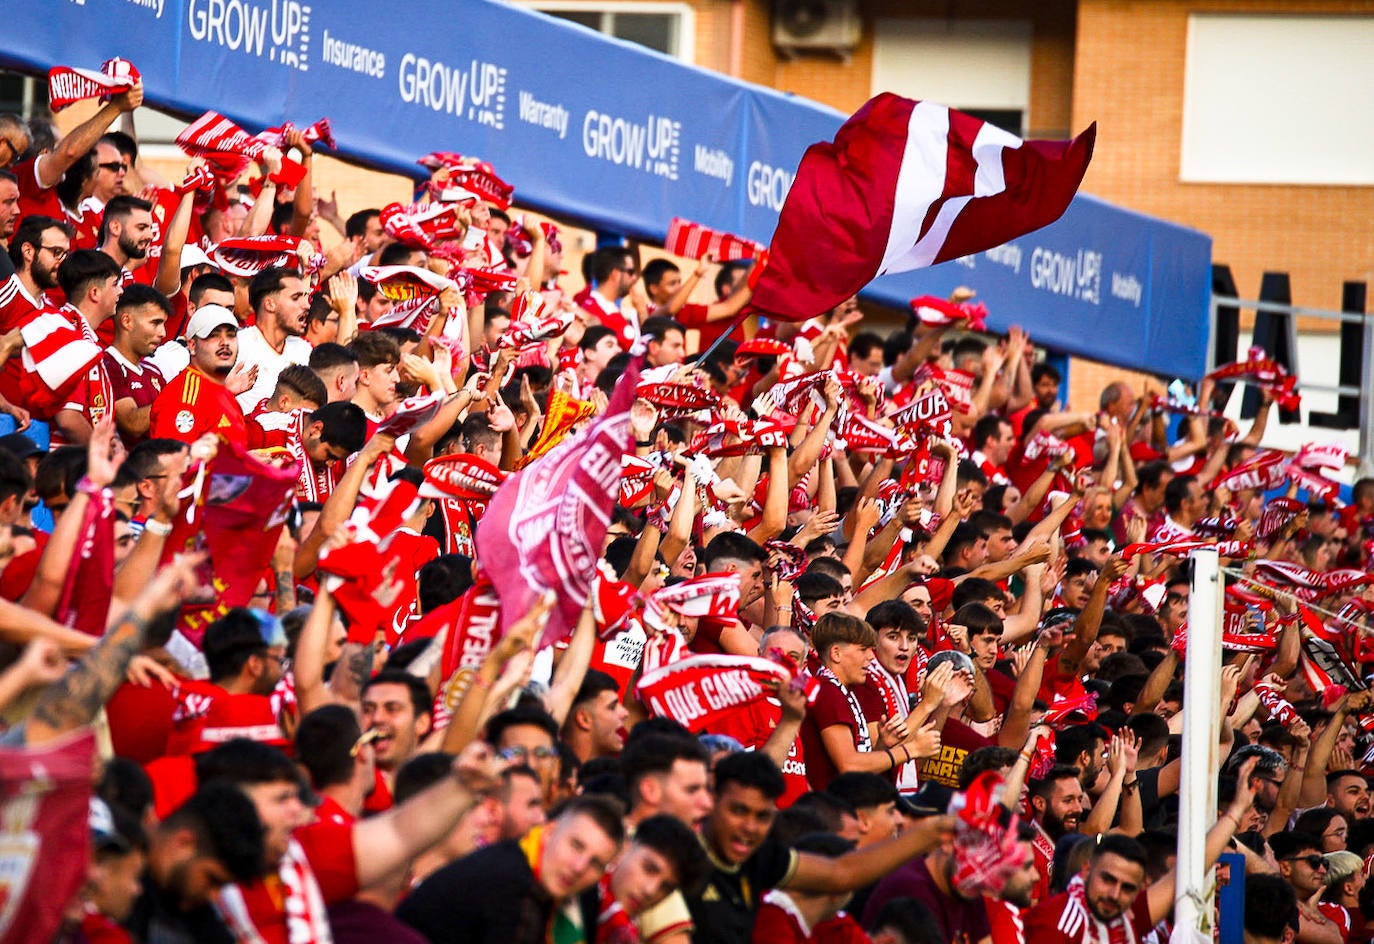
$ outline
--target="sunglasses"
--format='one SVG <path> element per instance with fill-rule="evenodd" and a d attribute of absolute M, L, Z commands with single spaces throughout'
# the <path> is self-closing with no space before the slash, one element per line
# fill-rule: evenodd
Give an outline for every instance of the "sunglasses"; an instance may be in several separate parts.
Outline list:
<path fill-rule="evenodd" d="M 100 168 L 105 169 L 114 173 L 125 172 L 129 171 L 129 165 L 123 162 L 114 161 L 110 162 L 101 162 L 96 165 Z"/>
<path fill-rule="evenodd" d="M 1307 855 L 1291 857 L 1283 861 L 1296 862 L 1303 862 L 1310 868 L 1314 870 L 1326 870 L 1326 863 L 1324 857 L 1316 853 Z"/>

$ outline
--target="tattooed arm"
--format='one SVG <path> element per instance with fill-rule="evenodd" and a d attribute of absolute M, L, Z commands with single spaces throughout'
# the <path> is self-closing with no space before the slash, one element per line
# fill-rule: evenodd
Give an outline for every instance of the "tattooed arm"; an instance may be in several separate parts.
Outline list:
<path fill-rule="evenodd" d="M 30 746 L 47 743 L 90 723 L 123 680 L 130 661 L 142 646 L 147 625 L 159 614 L 178 605 L 186 592 L 194 586 L 194 570 L 203 555 L 187 555 L 162 568 L 133 602 L 125 614 L 103 638 L 59 679 L 43 690 L 30 717 L 25 721 L 24 742 Z"/>

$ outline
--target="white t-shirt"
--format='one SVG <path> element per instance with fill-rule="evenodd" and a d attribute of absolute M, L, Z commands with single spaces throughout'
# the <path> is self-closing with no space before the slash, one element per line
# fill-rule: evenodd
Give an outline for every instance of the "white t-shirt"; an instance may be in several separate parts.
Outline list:
<path fill-rule="evenodd" d="M 245 414 L 249 413 L 262 401 L 272 395 L 280 371 L 289 365 L 303 365 L 308 363 L 312 348 L 308 342 L 299 337 L 287 337 L 282 353 L 278 354 L 264 341 L 258 326 L 238 331 L 238 364 L 246 367 L 257 365 L 258 373 L 254 386 L 236 397 Z"/>

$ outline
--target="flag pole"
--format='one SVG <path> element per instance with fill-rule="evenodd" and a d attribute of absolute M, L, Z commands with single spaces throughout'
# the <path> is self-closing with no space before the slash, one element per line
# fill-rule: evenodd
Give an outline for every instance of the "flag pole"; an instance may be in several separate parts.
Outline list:
<path fill-rule="evenodd" d="M 744 322 L 752 311 L 747 307 L 737 314 L 726 329 L 709 345 L 707 349 L 699 354 L 697 358 L 697 363 L 701 363 L 707 360 L 712 353 Z"/>
<path fill-rule="evenodd" d="M 1214 548 L 1200 548 L 1191 553 L 1192 575 L 1188 614 L 1188 633 L 1185 663 L 1191 674 L 1185 674 L 1183 713 L 1187 720 L 1183 735 L 1176 870 L 1175 927 L 1181 930 L 1196 930 L 1212 919 L 1212 898 L 1206 883 L 1205 834 L 1215 818 L 1217 783 L 1218 735 L 1221 710 L 1215 693 L 1221 667 L 1221 617 L 1222 593 L 1218 551 Z"/>

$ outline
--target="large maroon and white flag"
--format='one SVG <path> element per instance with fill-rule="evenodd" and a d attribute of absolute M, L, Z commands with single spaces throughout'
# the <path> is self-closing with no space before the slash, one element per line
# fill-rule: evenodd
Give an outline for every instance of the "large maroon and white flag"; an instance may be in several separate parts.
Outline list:
<path fill-rule="evenodd" d="M 633 361 L 617 383 L 605 414 L 581 435 L 567 439 L 503 483 L 492 498 L 475 537 L 477 560 L 482 572 L 493 582 L 500 604 L 499 638 L 546 592 L 553 591 L 557 597 L 537 649 L 558 641 L 573 632 L 597 575 L 597 563 L 619 490 L 623 455 L 632 450 L 628 414 L 635 399 L 639 378 L 638 361 Z"/>
<path fill-rule="evenodd" d="M 751 304 L 782 320 L 799 321 L 821 314 L 859 291 L 876 276 L 925 267 L 991 248 L 1056 221 L 1068 207 L 1085 173 L 1093 151 L 1095 124 L 1069 142 L 1024 141 L 996 127 L 945 106 L 884 93 L 870 100 L 841 127 L 833 142 L 816 143 L 807 149 L 785 203 L 770 248 L 770 261 L 755 289 Z"/>

